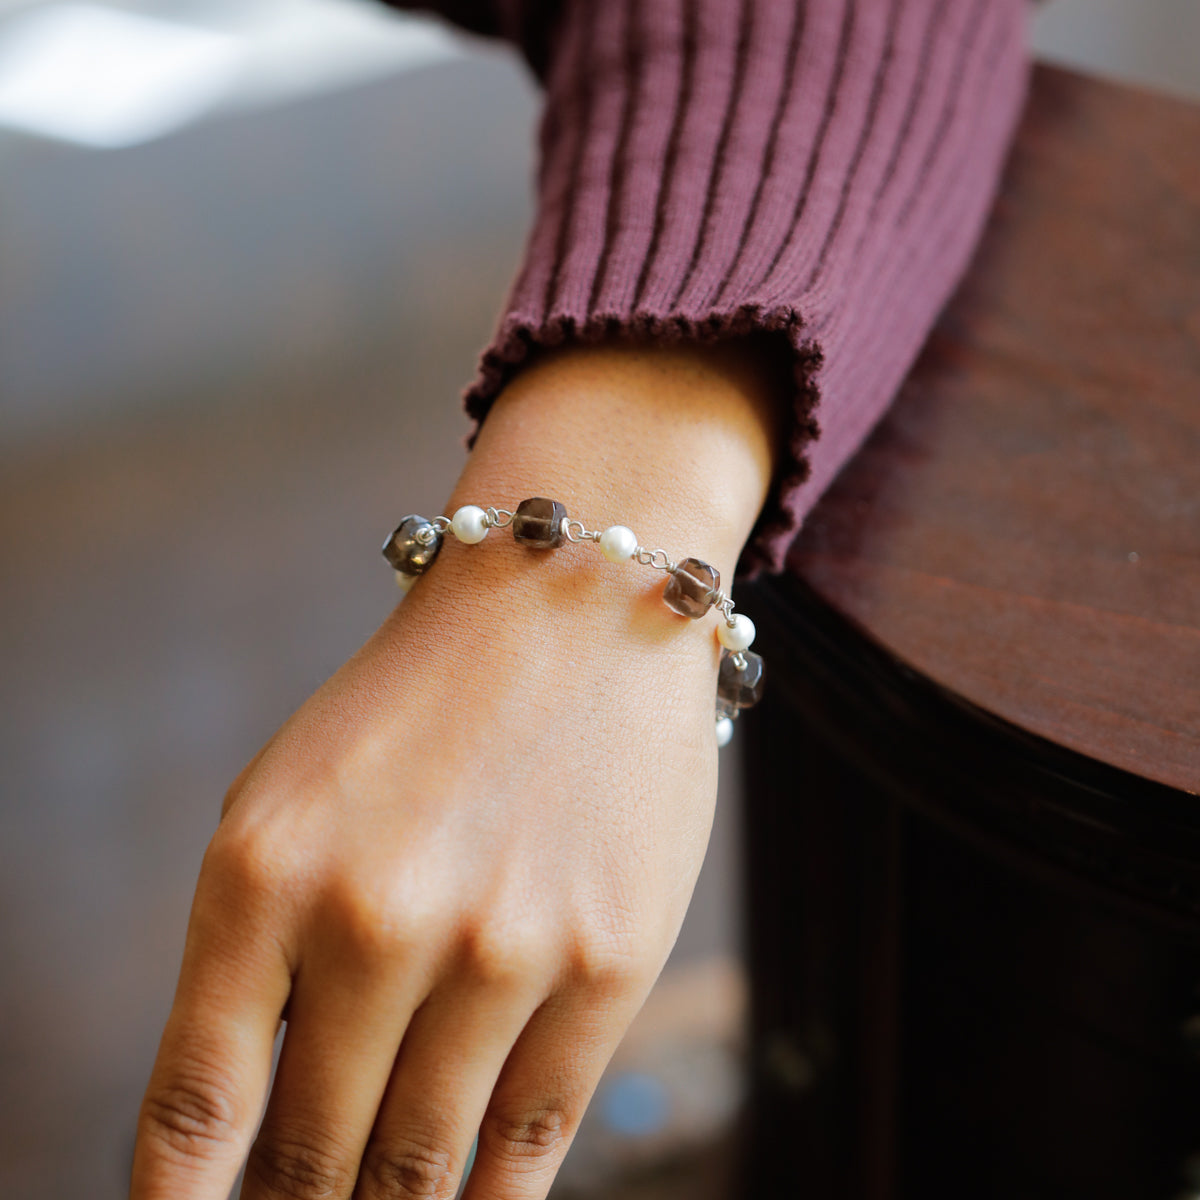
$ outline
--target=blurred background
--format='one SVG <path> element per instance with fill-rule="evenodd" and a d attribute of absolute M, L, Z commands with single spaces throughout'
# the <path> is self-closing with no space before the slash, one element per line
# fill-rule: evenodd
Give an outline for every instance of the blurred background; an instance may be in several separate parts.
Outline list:
<path fill-rule="evenodd" d="M 191 888 L 226 785 L 277 724 L 368 635 L 395 597 L 377 546 L 400 512 L 440 510 L 464 457 L 459 391 L 470 376 L 519 258 L 529 213 L 538 90 L 512 50 L 356 0 L 170 0 L 157 3 L 0 0 L 0 1195 L 7 1200 L 117 1200 L 125 1191 L 135 1114 L 174 984 Z M 659 990 L 608 1075 L 556 1195 L 701 1198 L 715 1193 L 739 1095 L 738 1046 L 737 740 L 725 754 L 719 825 L 689 920 Z M 1200 5 L 1194 0 L 1050 0 L 1033 24 L 1039 54 L 1092 72 L 1200 98 Z"/>

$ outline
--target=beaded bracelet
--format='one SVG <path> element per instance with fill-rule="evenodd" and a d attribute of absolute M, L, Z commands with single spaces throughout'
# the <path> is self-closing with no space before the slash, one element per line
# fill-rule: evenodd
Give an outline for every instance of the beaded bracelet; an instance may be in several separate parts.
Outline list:
<path fill-rule="evenodd" d="M 733 600 L 720 589 L 720 573 L 709 564 L 692 556 L 676 564 L 661 549 L 649 550 L 639 544 L 633 530 L 617 524 L 601 531 L 587 529 L 581 521 L 569 518 L 564 506 L 558 501 L 537 497 L 521 501 L 516 510 L 470 505 L 459 507 L 452 517 L 407 515 L 384 543 L 382 553 L 396 573 L 397 582 L 405 593 L 437 558 L 447 529 L 467 545 L 482 542 L 490 529 L 511 526 L 514 540 L 532 549 L 554 549 L 568 542 L 595 541 L 606 559 L 617 563 L 632 560 L 669 573 L 662 600 L 675 612 L 695 620 L 714 607 L 724 616 L 716 631 L 722 650 L 718 678 L 715 722 L 717 745 L 724 746 L 732 738 L 733 722 L 740 710 L 753 706 L 761 697 L 763 682 L 763 659 L 748 649 L 756 635 L 753 622 L 743 614 L 733 614 Z"/>

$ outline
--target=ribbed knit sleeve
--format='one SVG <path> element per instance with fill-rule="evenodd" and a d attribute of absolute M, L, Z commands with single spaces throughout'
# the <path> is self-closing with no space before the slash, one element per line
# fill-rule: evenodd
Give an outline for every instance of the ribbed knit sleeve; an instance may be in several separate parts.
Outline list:
<path fill-rule="evenodd" d="M 967 263 L 982 230 L 1027 88 L 1026 0 L 563 0 L 559 7 L 534 0 L 497 0 L 495 7 L 460 2 L 447 14 L 520 41 L 546 87 L 536 211 L 523 262 L 465 401 L 475 434 L 492 401 L 536 346 L 631 335 L 708 340 L 764 330 L 785 341 L 793 368 L 781 465 L 737 571 L 742 578 L 782 570 L 787 548 L 808 511 L 891 401 Z"/>

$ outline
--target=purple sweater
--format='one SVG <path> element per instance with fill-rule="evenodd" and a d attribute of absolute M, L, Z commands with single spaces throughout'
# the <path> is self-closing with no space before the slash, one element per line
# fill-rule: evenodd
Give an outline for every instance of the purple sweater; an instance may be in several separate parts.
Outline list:
<path fill-rule="evenodd" d="M 794 374 L 780 468 L 738 567 L 739 578 L 779 571 L 802 520 L 890 403 L 966 265 L 985 221 L 1027 88 L 1026 0 L 465 0 L 395 0 L 404 7 L 433 8 L 469 28 L 514 39 L 545 85 L 537 211 L 521 268 L 465 400 L 474 436 L 491 403 L 534 346 L 633 334 L 706 340 L 760 329 L 787 341 Z"/>

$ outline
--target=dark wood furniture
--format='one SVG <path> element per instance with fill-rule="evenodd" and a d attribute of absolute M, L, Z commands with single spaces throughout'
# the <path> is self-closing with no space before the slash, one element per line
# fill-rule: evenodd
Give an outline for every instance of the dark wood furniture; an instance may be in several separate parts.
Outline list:
<path fill-rule="evenodd" d="M 891 412 L 810 519 L 790 556 L 795 577 L 770 578 L 744 594 L 772 672 L 763 704 L 745 720 L 756 1099 L 746 1196 L 1135 1200 L 1200 1194 L 1200 423 L 1200 107 L 1041 66 L 992 221 L 976 260 Z"/>

